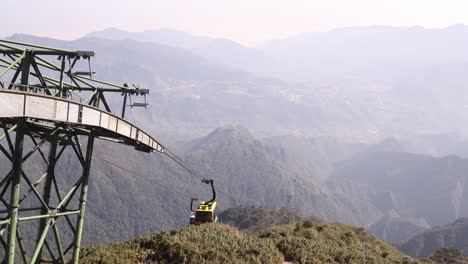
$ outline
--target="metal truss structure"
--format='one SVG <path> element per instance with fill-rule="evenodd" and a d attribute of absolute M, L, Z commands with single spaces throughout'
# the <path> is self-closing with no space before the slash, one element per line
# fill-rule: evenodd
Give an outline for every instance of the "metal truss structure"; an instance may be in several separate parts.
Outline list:
<path fill-rule="evenodd" d="M 146 96 L 150 91 L 134 86 L 118 85 L 93 79 L 89 59 L 95 55 L 93 51 L 73 51 L 53 48 L 7 40 L 0 40 L 0 71 L 0 132 L 0 151 L 4 157 L 0 157 L 0 257 L 1 263 L 78 263 L 83 230 L 94 143 L 97 138 L 109 140 L 133 146 L 138 150 L 149 152 L 164 152 L 164 147 L 149 135 L 137 127 L 124 119 L 128 96 L 142 95 Z M 123 96 L 122 108 L 118 116 L 113 113 L 106 96 L 112 93 Z M 57 168 L 61 163 L 66 168 L 80 168 L 79 171 L 67 171 L 67 175 L 59 175 Z M 87 99 L 73 100 L 73 95 L 78 93 Z M 50 57 L 59 59 L 59 65 L 52 63 Z M 136 104 L 131 106 L 146 106 L 146 99 L 144 103 Z M 81 62 L 87 62 L 86 67 L 78 66 Z M 82 140 L 86 140 L 85 146 L 80 145 Z M 9 81 L 1 82 L 6 77 Z"/>

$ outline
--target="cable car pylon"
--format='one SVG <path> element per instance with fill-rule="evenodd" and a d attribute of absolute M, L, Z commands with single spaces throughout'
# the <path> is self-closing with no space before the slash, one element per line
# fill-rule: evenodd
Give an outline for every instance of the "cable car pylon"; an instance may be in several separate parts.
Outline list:
<path fill-rule="evenodd" d="M 102 139 L 132 146 L 138 151 L 164 153 L 165 148 L 156 140 L 140 128 L 124 119 L 127 96 L 142 95 L 146 98 L 150 91 L 137 86 L 119 85 L 94 79 L 89 61 L 95 56 L 95 51 L 73 51 L 8 40 L 0 39 L 0 129 L 4 132 L 0 137 L 0 157 L 11 164 L 0 169 L 0 257 L 1 263 L 13 264 L 18 262 L 29 263 L 49 262 L 54 263 L 78 263 L 80 252 L 86 208 L 86 204 L 94 202 L 88 199 L 88 185 L 91 178 L 91 169 L 95 139 Z M 74 182 L 71 186 L 65 185 L 56 169 L 66 151 L 80 170 L 66 177 Z M 123 96 L 124 100 L 120 113 L 112 112 L 113 106 L 107 98 L 112 95 Z M 23 232 L 26 224 L 37 231 L 36 237 Z M 81 62 L 88 63 L 89 72 L 77 71 Z M 40 164 L 28 165 L 32 162 L 37 163 L 38 160 L 43 162 L 46 171 L 36 171 Z M 78 94 L 83 100 L 77 101 L 72 99 L 72 94 Z M 82 151 L 82 141 L 86 142 L 84 146 Z"/>

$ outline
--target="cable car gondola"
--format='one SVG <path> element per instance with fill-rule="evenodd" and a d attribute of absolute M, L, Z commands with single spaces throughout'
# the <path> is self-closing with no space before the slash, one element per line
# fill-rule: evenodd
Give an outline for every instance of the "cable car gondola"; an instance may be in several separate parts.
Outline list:
<path fill-rule="evenodd" d="M 212 196 L 211 200 L 207 201 L 201 201 L 195 211 L 192 209 L 193 201 L 197 201 L 197 198 L 191 198 L 191 206 L 190 225 L 199 225 L 207 223 L 216 222 L 218 219 L 215 213 L 215 209 L 217 204 L 215 200 L 216 200 L 216 192 L 214 186 L 213 180 L 202 179 L 202 182 L 211 185 L 212 192 Z"/>

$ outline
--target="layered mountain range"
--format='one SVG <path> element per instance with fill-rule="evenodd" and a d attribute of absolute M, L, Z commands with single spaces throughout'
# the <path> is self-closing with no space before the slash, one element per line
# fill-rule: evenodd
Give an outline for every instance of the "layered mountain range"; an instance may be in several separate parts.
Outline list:
<path fill-rule="evenodd" d="M 468 168 L 467 152 L 468 118 L 466 111 L 468 56 L 464 48 L 468 42 L 468 27 L 459 25 L 443 29 L 373 27 L 341 29 L 323 33 L 309 33 L 287 39 L 267 42 L 254 48 L 246 47 L 231 41 L 197 36 L 171 30 L 160 30 L 135 33 L 112 29 L 92 33 L 76 41 L 64 41 L 17 34 L 12 39 L 69 49 L 94 50 L 98 53 L 92 64 L 97 78 L 119 83 L 134 83 L 150 89 L 149 108 L 128 110 L 128 119 L 145 129 L 179 155 L 202 175 L 215 179 L 215 184 L 228 195 L 219 195 L 220 210 L 237 205 L 287 207 L 307 216 L 315 216 L 327 221 L 363 226 L 376 236 L 394 243 L 408 240 L 434 226 L 447 224 L 468 215 L 468 201 L 465 172 Z M 115 161 L 129 170 L 124 171 L 97 158 L 93 164 L 89 206 L 85 238 L 88 244 L 115 241 L 154 231 L 187 225 L 190 196 L 209 196 L 209 189 L 165 156 L 132 152 L 127 147 L 98 142 L 96 154 Z M 74 169 L 65 160 L 61 166 L 63 176 Z M 114 103 L 122 99 L 118 94 L 109 100 Z M 136 176 L 128 171 L 136 171 L 147 179 Z"/>

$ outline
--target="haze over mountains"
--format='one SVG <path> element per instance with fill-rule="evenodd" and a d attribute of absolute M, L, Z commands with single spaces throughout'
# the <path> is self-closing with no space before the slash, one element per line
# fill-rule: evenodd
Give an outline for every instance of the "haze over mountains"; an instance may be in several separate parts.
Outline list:
<path fill-rule="evenodd" d="M 268 86 L 266 96 L 270 97 L 275 93 L 287 100 L 288 118 L 277 120 L 283 123 L 280 134 L 298 132 L 306 135 L 317 134 L 365 140 L 376 137 L 383 138 L 389 135 L 400 137 L 428 134 L 466 133 L 466 127 L 460 126 L 466 120 L 464 99 L 467 94 L 465 86 L 468 80 L 466 73 L 468 56 L 465 48 L 468 43 L 468 26 L 455 25 L 444 29 L 426 29 L 418 27 L 388 27 L 382 26 L 339 29 L 321 33 L 307 33 L 281 40 L 268 41 L 254 48 L 245 47 L 231 41 L 193 36 L 186 33 L 168 30 L 158 30 L 133 33 L 110 29 L 89 34 L 89 36 L 113 39 L 131 39 L 173 46 L 184 49 L 218 64 L 269 77 L 273 84 Z M 239 85 L 237 92 L 240 97 L 244 93 L 252 93 L 253 89 L 245 90 Z M 283 114 L 267 109 L 271 115 L 281 118 Z M 255 79 L 255 90 L 260 90 L 263 85 Z M 248 109 L 257 114 L 258 109 Z M 272 80 L 283 79 L 286 83 Z M 265 104 L 255 101 L 258 106 Z M 256 130 L 248 123 L 249 129 Z M 223 45 L 228 42 L 233 45 Z"/>
<path fill-rule="evenodd" d="M 465 48 L 468 41 L 468 27 L 460 24 L 441 29 L 427 29 L 420 27 L 402 27 L 378 26 L 341 28 L 325 32 L 313 32 L 300 34 L 289 38 L 266 41 L 254 47 L 247 47 L 227 39 L 221 39 L 199 36 L 194 36 L 188 33 L 169 29 L 151 30 L 140 32 L 128 32 L 114 28 L 110 28 L 100 31 L 89 33 L 86 37 L 93 37 L 117 40 L 131 39 L 140 41 L 151 42 L 185 49 L 203 57 L 208 58 L 228 66 L 233 66 L 256 73 L 262 72 L 266 73 L 270 71 L 270 76 L 277 78 L 290 80 L 296 82 L 311 81 L 321 77 L 333 75 L 331 80 L 336 80 L 334 74 L 353 75 L 358 73 L 368 78 L 375 79 L 383 78 L 388 80 L 399 75 L 408 76 L 408 70 L 415 70 L 441 63 L 457 63 L 466 61 L 468 54 Z M 292 74 L 291 79 L 284 73 Z M 263 67 L 259 67 L 258 63 L 263 63 Z"/>
<path fill-rule="evenodd" d="M 338 221 L 365 227 L 378 236 L 392 242 L 404 241 L 431 227 L 450 223 L 460 217 L 468 216 L 468 192 L 465 174 L 468 168 L 468 89 L 468 26 L 458 25 L 443 29 L 373 27 L 340 29 L 322 33 L 307 33 L 291 38 L 266 42 L 254 48 L 246 47 L 231 41 L 197 36 L 171 30 L 159 30 L 134 33 L 111 29 L 90 33 L 87 37 L 73 41 L 62 41 L 17 34 L 13 39 L 70 49 L 95 50 L 97 54 L 93 66 L 97 78 L 118 83 L 136 83 L 151 89 L 149 110 L 133 109 L 128 112 L 128 118 L 174 149 L 203 174 L 213 178 L 224 190 L 234 195 L 234 199 L 220 196 L 221 209 L 239 204 L 278 207 L 288 206 L 288 196 L 292 196 L 291 205 L 303 215 L 313 215 L 328 221 Z M 183 193 L 208 195 L 205 188 L 169 160 L 129 151 L 124 147 L 101 144 L 99 152 L 163 184 L 154 186 L 96 160 L 90 191 L 89 217 L 85 236 L 88 242 L 108 242 L 187 223 L 188 200 L 171 190 L 175 189 Z"/>

